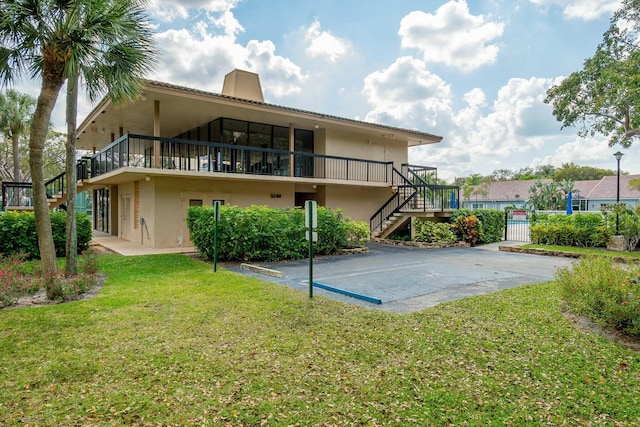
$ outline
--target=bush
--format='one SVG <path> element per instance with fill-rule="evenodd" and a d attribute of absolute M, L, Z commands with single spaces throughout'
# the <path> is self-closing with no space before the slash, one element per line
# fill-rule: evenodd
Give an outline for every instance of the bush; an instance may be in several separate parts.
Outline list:
<path fill-rule="evenodd" d="M 414 220 L 415 233 L 414 240 L 416 241 L 428 243 L 437 243 L 441 242 L 448 243 L 452 243 L 458 240 L 451 224 L 447 223 L 438 223 L 427 220 Z"/>
<path fill-rule="evenodd" d="M 611 232 L 607 225 L 605 217 L 598 213 L 575 213 L 571 215 L 559 214 L 536 214 L 532 216 L 532 221 L 530 225 L 531 238 L 533 243 L 540 244 L 572 246 L 591 247 L 605 247 L 609 241 L 611 236 Z"/>
<path fill-rule="evenodd" d="M 478 209 L 474 210 L 468 209 L 460 209 L 453 212 L 451 222 L 458 231 L 457 218 L 474 216 L 479 221 L 479 234 L 477 243 L 484 244 L 492 243 L 501 241 L 504 235 L 505 221 L 505 211 Z M 467 241 L 466 240 L 463 235 L 457 231 L 459 239 Z"/>
<path fill-rule="evenodd" d="M 35 224 L 34 212 L 5 212 L 0 214 L 0 255 L 26 254 L 29 259 L 34 259 L 40 257 Z M 56 256 L 61 257 L 65 255 L 66 233 L 66 211 L 55 211 L 50 214 L 54 242 L 56 251 Z M 79 253 L 87 249 L 92 236 L 92 225 L 88 216 L 83 213 L 77 213 L 77 240 Z"/>
<path fill-rule="evenodd" d="M 272 261 L 305 258 L 308 254 L 308 243 L 305 238 L 305 225 L 304 210 L 298 208 L 276 209 L 263 206 L 253 206 L 246 208 L 231 206 L 221 206 L 218 227 L 218 258 L 225 260 L 239 260 L 243 261 L 256 260 Z M 322 207 L 318 207 L 318 240 L 314 245 L 315 253 L 328 254 L 344 248 L 364 245 L 368 241 L 369 231 L 365 223 L 353 221 L 343 217 L 340 210 L 335 211 Z M 203 256 L 208 259 L 214 259 L 214 232 L 215 222 L 213 207 L 203 207 L 190 207 L 187 216 L 187 223 L 193 243 Z"/>
<path fill-rule="evenodd" d="M 572 268 L 561 268 L 556 274 L 556 281 L 560 287 L 563 298 L 566 302 L 570 311 L 590 318 L 603 327 L 612 328 L 634 337 L 640 337 L 640 269 L 636 267 L 632 269 L 618 265 L 611 259 L 607 257 L 591 257 L 582 259 L 579 263 Z"/>
<path fill-rule="evenodd" d="M 640 240 L 640 206 L 636 207 L 635 210 L 629 208 L 624 204 L 621 203 L 614 207 L 614 212 L 605 212 L 604 214 L 611 234 L 615 233 L 616 229 L 616 219 L 618 223 L 619 234 L 624 236 L 626 243 L 627 251 L 633 251 Z"/>
<path fill-rule="evenodd" d="M 461 239 L 468 243 L 472 246 L 475 246 L 480 240 L 481 229 L 481 225 L 478 219 L 474 214 L 469 216 L 458 216 L 455 220 L 454 226 L 456 230 L 457 235 L 461 237 Z"/>
<path fill-rule="evenodd" d="M 0 260 L 0 307 L 5 307 L 14 304 L 20 296 L 34 291 L 34 287 L 30 282 L 24 267 L 24 254 L 18 254 Z M 36 284 L 35 290 L 38 289 Z"/>
<path fill-rule="evenodd" d="M 96 283 L 97 259 L 93 254 L 83 254 L 78 261 L 78 275 L 67 277 L 61 271 L 53 278 L 42 277 L 38 261 L 27 261 L 23 254 L 18 254 L 0 259 L 0 307 L 5 307 L 15 304 L 20 297 L 35 293 L 41 289 L 46 290 L 48 299 L 59 300 L 68 300 L 91 289 Z"/>
<path fill-rule="evenodd" d="M 56 276 L 47 280 L 46 278 L 40 278 L 40 282 L 43 284 L 47 294 L 48 299 L 53 300 L 67 301 L 89 290 L 94 286 L 96 279 L 96 275 L 83 272 L 73 276 L 67 276 L 60 272 Z"/>
<path fill-rule="evenodd" d="M 347 248 L 356 248 L 365 247 L 370 240 L 370 231 L 369 227 L 365 222 L 359 221 L 354 221 L 346 217 L 344 223 L 346 227 L 347 239 Z"/>

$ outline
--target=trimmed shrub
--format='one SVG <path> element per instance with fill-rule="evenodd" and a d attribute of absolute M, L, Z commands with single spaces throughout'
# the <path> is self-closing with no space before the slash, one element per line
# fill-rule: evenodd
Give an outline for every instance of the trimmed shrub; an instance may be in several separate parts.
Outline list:
<path fill-rule="evenodd" d="M 416 241 L 428 243 L 453 243 L 458 241 L 452 225 L 448 223 L 438 223 L 427 220 L 416 220 L 414 223 L 415 231 L 414 240 Z"/>
<path fill-rule="evenodd" d="M 481 224 L 478 219 L 474 214 L 469 216 L 460 216 L 455 219 L 454 225 L 456 232 L 461 238 L 463 240 L 468 243 L 472 246 L 475 246 L 480 240 L 481 228 Z"/>
<path fill-rule="evenodd" d="M 466 240 L 461 233 L 460 227 L 457 223 L 457 218 L 474 216 L 478 220 L 479 226 L 478 231 L 479 235 L 477 241 L 480 244 L 487 244 L 501 241 L 504 235 L 505 219 L 505 215 L 504 211 L 494 210 L 477 209 L 473 210 L 469 209 L 460 209 L 453 212 L 451 222 L 454 226 L 460 240 Z"/>
<path fill-rule="evenodd" d="M 33 212 L 2 212 L 0 216 L 0 255 L 25 254 L 28 259 L 38 258 L 40 254 L 37 239 L 35 220 Z M 50 214 L 53 236 L 56 252 L 56 256 L 61 257 L 65 255 L 66 233 L 66 211 L 55 211 Z M 92 225 L 88 216 L 83 213 L 76 213 L 77 231 L 78 252 L 82 252 L 88 248 L 92 235 Z"/>
<path fill-rule="evenodd" d="M 575 213 L 571 215 L 559 214 L 538 214 L 532 215 L 532 220 L 530 226 L 531 239 L 533 243 L 540 244 L 572 246 L 591 247 L 605 247 L 609 241 L 611 236 L 611 232 L 605 217 L 598 213 Z"/>
<path fill-rule="evenodd" d="M 253 206 L 246 208 L 231 206 L 221 206 L 218 227 L 218 258 L 225 260 L 239 260 L 243 261 L 256 260 L 272 261 L 305 258 L 308 254 L 308 244 L 305 238 L 305 225 L 304 210 L 298 208 L 276 209 L 263 206 Z M 343 217 L 340 210 L 335 211 L 322 207 L 318 207 L 318 240 L 315 244 L 314 251 L 320 254 L 329 254 L 344 248 L 362 246 L 368 241 L 369 235 L 368 225 Z M 189 207 L 187 222 L 192 242 L 206 259 L 214 259 L 214 236 L 215 220 L 213 207 L 202 207 Z"/>
<path fill-rule="evenodd" d="M 615 329 L 633 337 L 640 337 L 640 269 L 636 267 L 621 266 L 608 257 L 590 257 L 583 259 L 572 268 L 560 268 L 556 274 L 556 280 L 561 290 L 563 298 L 571 312 L 589 317 L 602 326 Z"/>

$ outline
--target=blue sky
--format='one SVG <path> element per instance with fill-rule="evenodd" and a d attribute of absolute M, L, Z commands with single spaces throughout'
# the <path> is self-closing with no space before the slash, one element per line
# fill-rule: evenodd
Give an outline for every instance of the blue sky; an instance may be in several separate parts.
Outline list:
<path fill-rule="evenodd" d="M 410 163 L 438 167 L 440 177 L 447 179 L 478 173 L 485 175 L 498 168 L 514 169 L 548 163 L 558 166 L 565 162 L 615 169 L 616 163 L 612 154 L 621 147 L 609 147 L 604 137 L 580 139 L 574 129 L 562 129 L 543 101 L 547 87 L 582 67 L 583 61 L 593 54 L 620 0 L 421 0 L 321 0 L 151 0 L 148 11 L 162 52 L 160 65 L 150 77 L 162 81 L 220 93 L 224 75 L 236 67 L 259 73 L 266 101 L 275 104 L 429 132 L 443 136 L 443 143 L 410 149 Z M 640 174 L 640 156 L 637 143 L 623 151 L 622 170 Z M 56 126 L 64 130 L 63 96 L 53 118 Z M 86 100 L 80 104 L 80 119 L 92 108 Z M 24 90 L 37 94 L 37 86 L 25 83 Z"/>

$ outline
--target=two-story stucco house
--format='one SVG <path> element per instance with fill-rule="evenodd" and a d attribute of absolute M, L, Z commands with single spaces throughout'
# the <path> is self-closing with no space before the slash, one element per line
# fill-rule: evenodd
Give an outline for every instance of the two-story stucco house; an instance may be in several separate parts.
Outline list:
<path fill-rule="evenodd" d="M 155 81 L 148 81 L 141 97 L 134 103 L 116 109 L 105 97 L 82 122 L 78 129 L 77 147 L 95 153 L 82 161 L 79 167 L 79 191 L 93 191 L 93 217 L 95 229 L 151 248 L 171 248 L 191 245 L 185 220 L 188 207 L 194 205 L 210 205 L 215 201 L 237 206 L 266 205 L 273 207 L 303 206 L 305 200 L 315 200 L 319 205 L 342 209 L 351 219 L 370 222 L 372 232 L 383 234 L 416 216 L 436 218 L 450 216 L 452 201 L 458 200 L 458 187 L 430 186 L 422 178 L 435 173 L 435 168 L 408 165 L 409 147 L 440 142 L 441 137 L 428 133 L 343 118 L 265 103 L 257 74 L 236 70 L 226 75 L 222 95 Z M 64 200 L 60 186 L 53 180 L 49 184 L 52 207 Z"/>

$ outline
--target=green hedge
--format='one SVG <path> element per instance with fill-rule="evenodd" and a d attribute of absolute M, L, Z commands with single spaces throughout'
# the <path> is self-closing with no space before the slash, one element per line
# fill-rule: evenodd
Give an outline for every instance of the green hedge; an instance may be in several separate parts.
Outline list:
<path fill-rule="evenodd" d="M 559 214 L 537 214 L 532 215 L 530 227 L 531 238 L 533 243 L 540 244 L 570 246 L 593 247 L 605 247 L 609 241 L 611 236 L 611 230 L 607 226 L 607 222 L 604 216 L 599 213 L 575 213 L 571 215 Z"/>
<path fill-rule="evenodd" d="M 2 212 L 0 216 L 0 253 L 4 256 L 19 254 L 25 254 L 32 259 L 40 257 L 35 224 L 34 212 Z M 66 211 L 55 211 L 50 214 L 54 243 L 56 251 L 56 256 L 61 257 L 65 256 L 66 233 Z M 92 225 L 88 216 L 83 213 L 77 213 L 77 240 L 79 253 L 87 249 L 92 236 Z"/>
<path fill-rule="evenodd" d="M 253 206 L 246 208 L 231 206 L 221 206 L 218 228 L 218 258 L 224 260 L 239 260 L 243 261 L 256 260 L 272 261 L 290 259 L 299 259 L 308 256 L 308 244 L 305 239 L 304 210 L 297 208 L 276 209 L 263 206 Z M 322 207 L 318 207 L 318 240 L 314 247 L 315 253 L 328 254 L 344 248 L 363 246 L 369 239 L 368 225 L 344 218 L 340 210 L 335 211 Z M 205 258 L 212 259 L 214 255 L 214 234 L 215 220 L 213 207 L 208 206 L 198 207 L 189 207 L 187 222 L 192 242 Z"/>
<path fill-rule="evenodd" d="M 452 243 L 458 241 L 452 225 L 445 222 L 441 223 L 437 223 L 433 221 L 425 220 L 415 220 L 414 225 L 415 229 L 414 240 L 419 242 L 432 243 Z"/>
<path fill-rule="evenodd" d="M 451 223 L 455 225 L 458 217 L 469 217 L 474 216 L 478 219 L 479 225 L 479 230 L 478 244 L 487 244 L 501 241 L 504 235 L 505 221 L 505 215 L 504 211 L 478 209 L 474 210 L 470 209 L 460 209 L 453 212 L 451 219 Z M 458 235 L 459 240 L 465 240 L 463 235 Z"/>

